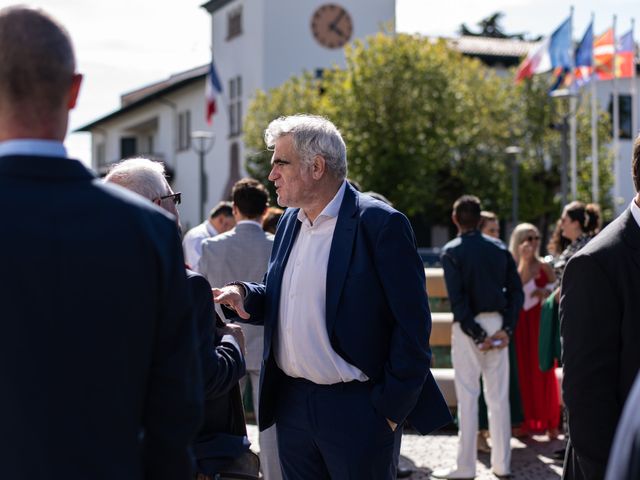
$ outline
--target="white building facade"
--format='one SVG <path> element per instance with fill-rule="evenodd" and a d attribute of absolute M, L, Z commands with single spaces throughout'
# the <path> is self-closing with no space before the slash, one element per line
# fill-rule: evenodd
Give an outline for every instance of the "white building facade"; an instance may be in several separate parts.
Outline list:
<path fill-rule="evenodd" d="M 246 174 L 243 166 L 246 153 L 242 138 L 242 124 L 247 107 L 257 90 L 267 90 L 278 86 L 292 76 L 306 71 L 314 73 L 326 68 L 345 65 L 344 43 L 383 31 L 392 31 L 395 20 L 395 0 L 342 0 L 331 3 L 319 0 L 212 0 L 202 6 L 211 14 L 212 56 L 223 90 L 217 101 L 217 111 L 210 126 L 205 122 L 205 78 L 207 66 L 200 67 L 123 95 L 120 109 L 79 129 L 92 133 L 92 167 L 103 173 L 111 163 L 137 155 L 145 155 L 165 162 L 171 174 L 174 190 L 183 192 L 183 203 L 180 208 L 183 226 L 187 229 L 200 223 L 200 182 L 199 157 L 193 148 L 198 142 L 188 138 L 193 131 L 206 131 L 213 134 L 213 147 L 205 154 L 206 212 L 219 201 L 228 198 L 231 184 Z"/>

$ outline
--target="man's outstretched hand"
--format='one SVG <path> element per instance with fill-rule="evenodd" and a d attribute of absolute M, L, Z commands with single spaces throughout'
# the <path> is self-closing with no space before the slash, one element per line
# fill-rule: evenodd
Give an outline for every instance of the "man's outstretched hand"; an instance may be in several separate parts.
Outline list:
<path fill-rule="evenodd" d="M 244 294 L 243 287 L 236 285 L 229 285 L 221 288 L 212 288 L 213 299 L 215 303 L 220 304 L 235 311 L 239 317 L 245 320 L 251 318 L 244 308 Z"/>

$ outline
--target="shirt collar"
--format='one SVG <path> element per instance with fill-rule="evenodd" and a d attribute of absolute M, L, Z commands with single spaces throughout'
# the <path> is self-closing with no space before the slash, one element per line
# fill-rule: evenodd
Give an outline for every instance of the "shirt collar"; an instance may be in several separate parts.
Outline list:
<path fill-rule="evenodd" d="M 0 156 L 21 155 L 52 157 L 58 157 L 67 158 L 67 152 L 65 147 L 62 142 L 53 140 L 31 139 L 15 139 L 2 142 L 0 142 Z"/>
<path fill-rule="evenodd" d="M 236 221 L 236 226 L 238 225 L 245 224 L 249 224 L 257 226 L 261 228 L 262 228 L 262 226 L 259 222 L 252 220 L 241 220 L 237 222 Z"/>
<path fill-rule="evenodd" d="M 205 222 L 205 226 L 208 233 L 211 237 L 218 235 L 218 233 L 214 226 L 212 225 L 208 219 Z"/>
<path fill-rule="evenodd" d="M 635 201 L 635 199 L 636 198 L 632 199 L 630 207 L 631 211 L 632 214 L 639 227 L 640 225 L 640 207 Z"/>
<path fill-rule="evenodd" d="M 333 198 L 325 207 L 318 216 L 315 223 L 322 218 L 333 218 L 338 216 L 342 202 L 343 200 L 347 182 L 343 181 L 342 185 L 338 190 L 336 194 Z M 307 216 L 302 209 L 300 209 L 297 216 L 298 220 L 305 224 L 311 224 Z"/>

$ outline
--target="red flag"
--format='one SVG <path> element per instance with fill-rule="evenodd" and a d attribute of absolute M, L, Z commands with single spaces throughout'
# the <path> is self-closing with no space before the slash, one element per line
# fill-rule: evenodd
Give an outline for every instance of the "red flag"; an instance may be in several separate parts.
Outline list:
<path fill-rule="evenodd" d="M 593 47 L 594 61 L 594 68 L 596 76 L 600 80 L 610 80 L 614 78 L 614 68 L 615 46 L 613 28 L 609 28 L 605 33 L 595 38 Z"/>
<path fill-rule="evenodd" d="M 628 78 L 634 76 L 634 59 L 635 47 L 633 39 L 633 30 L 631 30 L 618 39 L 616 58 L 616 68 L 615 73 L 617 78 Z"/>

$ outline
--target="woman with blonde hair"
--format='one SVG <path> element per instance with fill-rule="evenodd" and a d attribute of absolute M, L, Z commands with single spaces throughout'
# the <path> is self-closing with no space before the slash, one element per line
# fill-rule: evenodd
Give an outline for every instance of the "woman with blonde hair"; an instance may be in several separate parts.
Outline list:
<path fill-rule="evenodd" d="M 525 299 L 514 334 L 514 341 L 517 357 L 522 403 L 524 415 L 523 429 L 530 433 L 547 432 L 550 439 L 557 438 L 561 410 L 558 386 L 553 368 L 544 372 L 540 371 L 538 350 L 541 308 L 543 300 L 552 292 L 556 277 L 552 268 L 539 257 L 540 232 L 533 224 L 523 223 L 516 227 L 511 236 L 509 248 L 517 264 L 525 295 Z"/>

